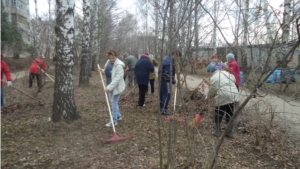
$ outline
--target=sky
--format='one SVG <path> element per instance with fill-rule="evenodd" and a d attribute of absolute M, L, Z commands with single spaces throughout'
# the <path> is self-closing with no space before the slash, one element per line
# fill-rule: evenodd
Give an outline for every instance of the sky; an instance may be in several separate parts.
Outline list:
<path fill-rule="evenodd" d="M 135 4 L 135 0 L 118 0 L 118 7 L 122 10 L 126 10 L 131 13 L 135 13 L 135 7 L 134 2 Z M 48 16 L 49 5 L 48 4 L 48 0 L 37 0 L 38 13 L 39 17 Z M 35 17 L 35 5 L 34 0 L 29 0 L 30 16 L 32 17 L 30 18 Z M 75 0 L 75 10 L 77 10 L 77 12 L 81 12 L 82 7 L 81 3 L 82 4 L 80 0 Z M 55 7 L 54 4 L 54 0 L 51 0 L 51 9 L 53 13 Z"/>

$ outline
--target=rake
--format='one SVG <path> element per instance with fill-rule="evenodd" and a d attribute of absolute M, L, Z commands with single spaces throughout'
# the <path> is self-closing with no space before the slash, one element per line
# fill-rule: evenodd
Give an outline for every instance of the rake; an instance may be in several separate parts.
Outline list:
<path fill-rule="evenodd" d="M 139 85 L 135 85 L 125 96 L 120 99 L 120 101 L 126 100 L 127 96 Z"/>
<path fill-rule="evenodd" d="M 42 69 L 38 66 L 37 67 L 41 70 L 42 70 L 43 73 L 48 76 L 48 78 L 52 80 L 54 82 L 55 82 L 53 78 Z"/>
<path fill-rule="evenodd" d="M 174 113 L 175 113 L 176 108 L 176 104 L 177 92 L 178 88 L 176 87 L 175 91 L 174 100 Z M 175 119 L 174 114 L 172 115 L 174 116 L 170 117 L 165 117 L 164 120 L 168 120 Z M 182 119 L 177 119 L 178 122 L 184 122 L 184 120 Z"/>
<path fill-rule="evenodd" d="M 108 98 L 107 94 L 105 91 L 105 96 L 108 108 L 111 121 L 113 129 L 114 134 L 112 138 L 106 139 L 100 138 L 99 140 L 103 142 L 109 142 L 120 141 L 128 139 L 132 137 L 133 136 L 124 137 L 120 137 L 117 135 L 115 127 L 112 116 L 111 109 Z M 104 81 L 102 75 L 102 74 L 103 73 L 99 72 L 100 73 L 100 77 L 102 81 L 103 88 L 105 88 Z M 98 65 L 98 69 L 100 69 L 99 63 Z"/>

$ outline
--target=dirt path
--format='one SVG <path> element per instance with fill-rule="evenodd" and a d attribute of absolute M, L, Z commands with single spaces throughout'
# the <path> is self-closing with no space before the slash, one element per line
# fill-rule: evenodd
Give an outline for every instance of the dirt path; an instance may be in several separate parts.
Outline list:
<path fill-rule="evenodd" d="M 246 107 L 246 112 L 250 114 L 252 109 L 253 111 L 253 103 L 258 101 L 266 103 L 265 104 L 265 105 L 269 104 L 276 108 L 274 111 L 276 112 L 275 115 L 276 116 L 274 120 L 283 127 L 285 128 L 289 126 L 293 134 L 295 131 L 296 133 L 300 138 L 300 101 L 291 101 L 289 102 L 283 101 L 289 99 L 282 96 L 278 96 L 271 94 L 269 94 L 264 97 L 258 97 L 251 99 L 251 100 Z M 188 88 L 192 89 L 196 87 L 201 83 L 203 79 L 199 76 L 192 75 L 188 75 L 187 80 Z M 251 93 L 249 92 L 248 92 L 246 88 L 241 87 L 240 95 L 241 99 L 240 103 L 241 102 Z M 206 91 L 203 93 L 206 94 L 208 89 L 206 87 Z M 261 107 L 262 110 L 266 107 Z M 283 98 L 278 98 L 281 97 Z"/>

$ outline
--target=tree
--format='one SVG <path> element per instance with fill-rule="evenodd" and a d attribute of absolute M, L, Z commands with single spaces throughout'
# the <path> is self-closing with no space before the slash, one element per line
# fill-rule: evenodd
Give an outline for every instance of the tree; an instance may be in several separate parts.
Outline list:
<path fill-rule="evenodd" d="M 56 24 L 55 28 L 56 36 L 56 43 L 55 52 L 56 50 L 55 74 L 54 97 L 52 111 L 53 111 L 52 118 L 52 122 L 57 122 L 63 119 L 67 121 L 72 121 L 80 117 L 76 109 L 76 106 L 74 98 L 74 55 L 73 51 L 74 35 L 74 12 L 75 0 L 56 0 Z"/>
<path fill-rule="evenodd" d="M 91 71 L 91 61 L 90 42 L 90 25 L 89 27 L 90 21 L 90 4 L 89 0 L 83 0 L 83 12 L 84 20 L 83 35 L 83 39 L 82 50 L 80 74 L 79 81 L 79 85 L 88 85 L 89 83 L 89 79 Z"/>

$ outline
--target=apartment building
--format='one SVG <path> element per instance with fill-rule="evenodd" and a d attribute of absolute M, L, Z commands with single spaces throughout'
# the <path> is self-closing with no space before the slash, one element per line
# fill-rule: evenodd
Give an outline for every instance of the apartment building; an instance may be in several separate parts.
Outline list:
<path fill-rule="evenodd" d="M 23 39 L 26 44 L 31 44 L 30 31 L 31 28 L 30 23 L 29 1 L 30 0 L 2 0 L 2 4 L 6 13 L 8 14 L 8 20 L 11 21 L 16 21 L 18 25 L 22 32 Z"/>

